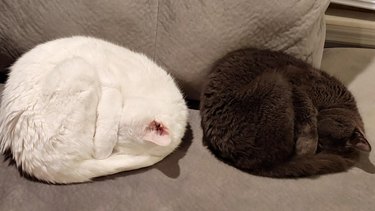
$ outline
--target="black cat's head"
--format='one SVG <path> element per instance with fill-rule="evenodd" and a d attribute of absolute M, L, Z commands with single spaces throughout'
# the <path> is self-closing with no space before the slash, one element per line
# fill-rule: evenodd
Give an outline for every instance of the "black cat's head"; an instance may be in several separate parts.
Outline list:
<path fill-rule="evenodd" d="M 358 111 L 344 108 L 336 108 L 334 109 L 327 109 L 319 112 L 318 119 L 318 124 L 319 146 L 321 150 L 326 149 L 324 150 L 342 151 L 346 149 L 354 149 L 362 151 L 371 152 L 371 147 L 365 136 L 363 123 Z"/>

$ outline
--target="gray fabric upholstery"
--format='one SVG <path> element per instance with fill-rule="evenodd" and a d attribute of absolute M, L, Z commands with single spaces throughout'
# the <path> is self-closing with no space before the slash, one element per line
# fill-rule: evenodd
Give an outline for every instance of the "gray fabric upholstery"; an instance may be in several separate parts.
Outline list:
<path fill-rule="evenodd" d="M 25 1 L 3 0 L 0 4 L 0 67 L 7 65 L 19 55 L 39 43 L 56 38 L 73 35 L 89 35 L 105 39 L 146 54 L 164 67 L 176 77 L 189 98 L 198 99 L 202 83 L 213 62 L 229 51 L 239 48 L 251 46 L 285 51 L 314 64 L 316 66 L 320 65 L 325 34 L 325 27 L 323 16 L 329 0 L 312 1 L 308 0 L 291 0 L 287 1 L 271 0 L 266 1 L 262 0 L 202 0 L 113 0 L 109 1 L 93 0 L 41 0 Z"/>
<path fill-rule="evenodd" d="M 219 1 L 215 0 L 202 1 L 194 0 L 190 1 L 166 1 L 159 5 L 158 21 L 159 25 L 157 33 L 155 59 L 169 70 L 180 81 L 189 97 L 197 99 L 203 82 L 213 63 L 229 51 L 245 47 L 255 47 L 282 50 L 318 66 L 320 65 L 325 35 L 325 25 L 323 19 L 323 15 L 327 5 L 328 1 L 312 1 L 308 0 L 296 1 L 284 1 L 244 0 L 224 0 Z"/>
<path fill-rule="evenodd" d="M 374 210 L 375 204 L 375 168 L 373 164 L 375 160 L 374 153 L 363 157 L 359 166 L 351 169 L 347 172 L 311 178 L 299 179 L 276 179 L 257 177 L 244 173 L 222 163 L 213 157 L 202 145 L 202 132 L 200 126 L 200 118 L 198 110 L 190 110 L 189 127 L 182 145 L 178 150 L 156 165 L 148 168 L 106 177 L 92 183 L 73 185 L 48 185 L 21 178 L 14 166 L 9 166 L 4 162 L 0 162 L 0 210 L 23 210 L 27 211 L 60 210 L 199 210 L 317 210 L 325 211 L 342 210 L 357 210 L 366 211 Z M 328 49 L 322 65 L 328 72 L 346 76 L 349 70 L 352 76 L 348 85 L 355 94 L 363 115 L 369 140 L 375 147 L 375 113 L 372 108 L 375 102 L 375 97 L 369 96 L 375 89 L 375 84 L 367 79 L 375 78 L 375 50 L 347 49 Z M 359 62 L 368 65 L 348 65 Z"/>
<path fill-rule="evenodd" d="M 175 76 L 189 98 L 197 99 L 201 85 L 213 62 L 230 50 L 247 46 L 264 47 L 287 52 L 319 66 L 321 59 L 325 34 L 323 15 L 329 1 L 293 0 L 288 1 L 272 0 L 267 1 L 259 0 L 204 0 L 113 0 L 109 1 L 91 0 L 41 0 L 25 1 L 3 0 L 0 4 L 0 68 L 10 64 L 17 56 L 39 43 L 56 38 L 71 35 L 89 35 L 105 39 L 146 54 L 151 57 Z M 202 145 L 199 111 L 190 109 L 189 129 L 180 148 L 161 162 L 151 167 L 102 178 L 92 183 L 72 185 L 49 185 L 22 178 L 14 166 L 9 166 L 7 162 L 0 162 L 0 210 L 58 210 L 215 210 L 374 210 L 375 204 L 374 153 L 363 157 L 358 167 L 351 169 L 347 172 L 319 177 L 294 180 L 274 179 L 258 177 L 244 173 L 222 163 L 213 157 Z M 375 114 L 372 107 L 375 103 L 375 86 L 370 79 L 375 78 L 375 51 L 359 49 L 326 49 L 322 67 L 329 72 L 339 76 L 355 94 L 364 120 L 369 141 L 375 146 Z"/>

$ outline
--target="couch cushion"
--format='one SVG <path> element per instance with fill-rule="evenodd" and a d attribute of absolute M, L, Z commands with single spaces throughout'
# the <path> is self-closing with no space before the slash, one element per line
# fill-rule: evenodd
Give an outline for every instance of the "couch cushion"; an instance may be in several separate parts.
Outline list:
<path fill-rule="evenodd" d="M 0 4 L 0 62 L 9 63 L 22 53 L 39 43 L 59 37 L 74 35 L 89 35 L 105 39 L 144 53 L 153 58 L 176 77 L 189 98 L 198 99 L 201 86 L 213 62 L 229 51 L 246 46 L 252 46 L 277 50 L 282 50 L 319 66 L 321 59 L 325 34 L 325 27 L 323 16 L 329 1 L 293 0 L 288 1 L 272 0 L 267 1 L 261 0 L 219 0 L 189 0 L 168 0 L 164 1 L 154 0 L 114 0 L 106 2 L 98 0 L 85 1 L 67 0 L 62 2 L 58 0 L 36 0 L 31 3 L 9 0 L 3 0 Z"/>
<path fill-rule="evenodd" d="M 29 211 L 36 210 L 40 211 L 45 210 L 328 210 L 374 210 L 375 202 L 375 182 L 374 178 L 375 168 L 370 162 L 375 162 L 375 157 L 373 152 L 369 157 L 363 156 L 358 168 L 352 168 L 347 172 L 310 178 L 298 179 L 275 179 L 259 177 L 244 173 L 220 162 L 202 146 L 202 132 L 200 126 L 200 118 L 198 110 L 190 110 L 189 122 L 190 126 L 181 147 L 175 152 L 162 161 L 152 167 L 105 177 L 92 183 L 72 185 L 49 185 L 31 181 L 21 177 L 14 166 L 8 166 L 6 162 L 0 162 L 0 210 L 22 210 Z M 357 98 L 364 119 L 369 140 L 375 147 L 375 114 L 372 108 L 375 103 L 374 96 L 375 85 L 372 81 L 375 77 L 375 50 L 352 50 L 328 49 L 322 65 L 331 73 L 337 73 L 337 67 L 340 71 L 339 75 L 346 75 L 349 66 L 356 76 L 351 79 L 349 86 Z M 352 63 L 361 62 L 368 65 L 361 65 L 359 69 L 354 69 Z M 360 59 L 369 54 L 373 55 L 366 60 Z M 342 62 L 347 64 L 341 66 Z"/>

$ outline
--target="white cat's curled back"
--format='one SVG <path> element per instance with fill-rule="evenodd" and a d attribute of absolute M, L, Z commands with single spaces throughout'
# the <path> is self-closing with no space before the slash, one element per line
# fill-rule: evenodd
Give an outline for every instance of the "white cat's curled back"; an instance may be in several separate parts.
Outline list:
<path fill-rule="evenodd" d="M 52 183 L 74 183 L 88 181 L 92 178 L 140 168 L 152 165 L 161 160 L 176 149 L 185 133 L 188 111 L 182 95 L 171 76 L 160 67 L 143 55 L 99 39 L 79 36 L 54 40 L 37 46 L 22 56 L 10 69 L 10 74 L 3 93 L 0 111 L 0 152 L 10 151 L 17 165 L 23 171 L 40 180 Z"/>

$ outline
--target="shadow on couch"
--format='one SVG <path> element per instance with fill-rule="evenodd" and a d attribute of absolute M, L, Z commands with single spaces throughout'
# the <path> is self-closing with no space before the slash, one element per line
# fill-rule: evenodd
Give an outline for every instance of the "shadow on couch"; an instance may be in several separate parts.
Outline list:
<path fill-rule="evenodd" d="M 375 174 L 375 165 L 370 161 L 369 156 L 370 153 L 364 153 L 364 152 L 360 154 L 359 162 L 354 166 L 366 172 L 371 174 Z"/>

